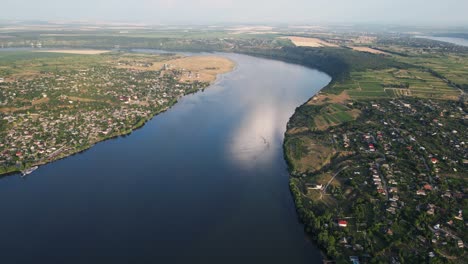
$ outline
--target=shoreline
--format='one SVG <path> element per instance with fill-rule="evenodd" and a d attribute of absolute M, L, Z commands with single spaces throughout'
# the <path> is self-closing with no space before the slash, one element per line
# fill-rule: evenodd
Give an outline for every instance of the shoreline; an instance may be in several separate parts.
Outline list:
<path fill-rule="evenodd" d="M 288 178 L 289 189 L 292 197 L 295 208 L 296 213 L 299 220 L 304 229 L 304 232 L 306 236 L 310 241 L 319 251 L 322 258 L 322 263 L 329 263 L 329 261 L 332 261 L 326 253 L 324 248 L 317 240 L 313 235 L 306 231 L 305 220 L 306 220 L 302 215 L 299 210 L 298 201 L 300 201 L 300 191 L 296 191 L 297 187 L 293 181 L 294 177 L 292 175 L 292 167 L 291 163 L 290 158 L 286 150 L 286 142 L 289 129 L 288 128 L 291 121 L 293 117 L 299 109 L 305 105 L 309 104 L 315 96 L 321 92 L 329 87 L 334 81 L 333 76 L 329 83 L 320 89 L 316 94 L 309 98 L 304 103 L 297 107 L 294 113 L 289 119 L 287 123 L 287 128 L 284 134 L 282 147 L 283 151 L 283 157 L 285 161 L 287 166 Z"/>
<path fill-rule="evenodd" d="M 338 76 L 349 74 L 353 72 L 360 72 L 368 70 L 368 66 L 348 71 L 344 70 L 334 75 L 329 74 L 332 78 L 331 82 L 320 90 L 317 94 L 321 94 L 320 98 L 311 97 L 307 102 L 297 107 L 295 112 L 289 119 L 283 142 L 283 155 L 286 162 L 289 175 L 289 187 L 295 206 L 298 219 L 303 226 L 306 235 L 322 254 L 324 263 L 330 261 L 341 263 L 348 256 L 354 256 L 342 247 L 340 251 L 336 243 L 329 240 L 324 238 L 335 229 L 329 227 L 329 223 L 325 226 L 322 219 L 326 218 L 325 212 L 330 212 L 335 208 L 340 208 L 326 204 L 321 207 L 315 205 L 315 202 L 320 203 L 322 196 L 309 195 L 309 189 L 307 185 L 308 177 L 316 176 L 325 173 L 333 172 L 332 169 L 338 169 L 338 165 L 354 160 L 345 156 L 340 160 L 339 152 L 345 153 L 344 149 L 335 153 L 332 143 L 327 144 L 319 141 L 303 143 L 297 143 L 299 146 L 294 145 L 293 140 L 299 140 L 303 138 L 309 139 L 313 137 L 312 134 L 316 132 L 315 136 L 319 135 L 336 133 L 341 136 L 342 131 L 334 132 L 333 129 L 343 123 L 354 124 L 358 123 L 361 124 L 374 121 L 370 116 L 364 115 L 366 108 L 359 108 L 359 104 L 363 102 L 380 104 L 378 100 L 405 99 L 406 97 L 401 98 L 397 96 L 388 99 L 384 97 L 376 99 L 374 98 L 368 98 L 352 97 L 346 92 L 350 90 L 345 87 L 343 90 L 335 89 L 341 84 L 353 79 L 353 76 L 349 75 L 342 79 Z M 350 101 L 352 107 L 355 102 L 357 107 L 346 108 L 342 112 L 358 111 L 357 116 L 351 116 L 350 119 L 342 121 L 340 120 L 327 122 L 327 126 L 321 126 L 317 117 L 321 117 L 324 112 L 318 112 L 330 105 L 336 104 L 347 105 Z M 441 80 L 449 86 L 458 90 L 461 92 L 457 99 L 449 99 L 443 96 L 432 98 L 427 98 L 420 95 L 408 96 L 408 100 L 422 101 L 427 100 L 432 100 L 441 102 L 446 101 L 458 101 L 463 99 L 464 92 L 460 86 L 443 76 L 439 75 L 434 77 Z M 302 146 L 307 146 L 307 159 L 302 156 L 302 161 L 300 154 L 296 155 L 293 151 L 300 152 Z M 392 59 L 396 63 L 383 66 L 384 69 L 398 68 L 398 59 Z M 388 255 L 380 255 L 376 253 L 382 253 L 373 249 L 369 251 L 376 258 L 381 258 L 388 257 Z M 333 241 L 338 241 L 340 235 L 346 238 L 347 234 L 340 231 L 337 234 L 332 236 Z M 348 196 L 342 203 L 349 204 L 354 201 L 352 197 Z M 318 153 L 322 156 L 316 159 L 310 159 L 311 153 Z M 406 62 L 405 69 L 413 69 L 413 64 Z M 394 240 L 388 239 L 390 247 L 395 247 Z M 339 226 L 338 220 L 341 216 L 336 213 L 335 224 Z M 309 127 L 307 123 L 311 118 L 315 125 Z M 322 182 L 318 181 L 316 187 L 321 189 Z M 328 183 L 330 183 L 340 171 L 337 171 Z M 303 166 L 307 162 L 315 166 Z M 359 154 L 352 157 L 356 159 L 360 159 Z M 330 159 L 325 160 L 324 155 L 329 155 Z M 388 131 L 380 129 L 384 133 L 390 134 Z M 393 235 L 392 229 L 388 228 L 391 232 L 389 236 Z M 342 95 L 347 95 L 347 97 L 338 98 Z M 306 63 L 299 63 L 307 67 Z M 407 216 L 410 220 L 414 216 Z M 305 115 L 310 119 L 304 119 Z M 385 183 L 384 182 L 385 189 L 388 190 Z M 427 68 L 429 73 L 432 69 Z M 394 162 L 399 166 L 401 163 Z M 364 118 L 359 119 L 360 115 Z M 381 181 L 385 182 L 384 177 Z M 320 158 L 320 162 L 313 162 L 319 160 Z M 343 171 L 347 166 L 342 168 Z M 441 118 L 445 115 L 441 114 Z M 461 168 L 457 168 L 459 172 Z M 358 254 L 356 251 L 352 253 Z M 316 169 L 315 165 L 319 166 Z M 347 177 L 353 177 L 348 175 Z M 410 192 L 406 191 L 406 194 Z M 325 221 L 331 221 L 330 219 Z M 379 190 L 378 188 L 375 193 Z"/>
<path fill-rule="evenodd" d="M 111 135 L 111 136 L 100 139 L 88 145 L 83 148 L 77 149 L 62 155 L 59 154 L 54 158 L 50 160 L 33 163 L 25 168 L 12 170 L 2 173 L 0 173 L 0 177 L 12 176 L 22 172 L 24 170 L 34 166 L 42 166 L 82 153 L 90 149 L 96 145 L 102 142 L 109 140 L 115 139 L 120 137 L 124 137 L 141 128 L 148 122 L 158 115 L 163 113 L 167 111 L 175 105 L 179 101 L 175 101 L 173 104 L 162 110 L 154 114 L 149 118 L 145 120 L 140 124 L 139 124 L 128 131 L 125 131 L 125 133 L 120 133 Z M 195 94 L 197 92 L 193 92 L 185 95 Z"/>

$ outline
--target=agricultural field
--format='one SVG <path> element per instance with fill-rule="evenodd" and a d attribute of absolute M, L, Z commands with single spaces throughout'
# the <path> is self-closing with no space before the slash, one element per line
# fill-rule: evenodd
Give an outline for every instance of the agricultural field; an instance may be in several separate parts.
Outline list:
<path fill-rule="evenodd" d="M 293 171 L 302 172 L 312 171 L 316 171 L 323 167 L 326 164 L 330 162 L 332 158 L 336 153 L 334 149 L 330 147 L 326 137 L 318 137 L 313 139 L 309 137 L 301 135 L 295 135 L 291 134 L 290 140 L 287 140 L 285 144 L 285 150 L 288 155 L 286 156 L 291 157 L 290 162 Z"/>
<path fill-rule="evenodd" d="M 314 121 L 315 128 L 319 130 L 324 130 L 329 127 L 338 125 L 342 123 L 351 121 L 356 119 L 360 115 L 360 111 L 356 109 L 352 109 L 345 105 L 341 104 L 330 104 L 322 108 L 317 116 L 315 116 Z"/>
<path fill-rule="evenodd" d="M 439 259 L 450 259 L 449 263 L 462 263 L 466 256 L 463 243 L 467 238 L 462 215 L 468 211 L 464 199 L 467 150 L 463 143 L 468 139 L 465 130 L 466 103 L 449 100 L 430 100 L 412 97 L 390 99 L 359 100 L 347 108 L 360 110 L 361 114 L 356 122 L 345 122 L 325 130 L 299 131 L 288 130 L 285 143 L 285 152 L 293 177 L 290 182 L 299 214 L 308 230 L 321 245 L 325 245 L 328 254 L 338 259 L 337 263 L 347 263 L 348 256 L 358 255 L 362 259 L 377 259 L 385 263 L 394 258 L 409 260 L 413 263 L 421 263 L 430 256 Z M 331 104 L 327 109 L 335 111 L 344 111 L 348 109 Z M 338 226 L 338 221 L 345 221 L 346 227 Z M 305 115 L 306 111 L 300 111 L 294 115 Z M 410 244 L 402 250 L 401 243 Z M 308 119 L 295 117 L 291 121 Z M 317 107 L 315 111 L 325 111 Z"/>
<path fill-rule="evenodd" d="M 415 65 L 421 66 L 425 68 L 431 69 L 435 72 L 441 75 L 442 78 L 445 78 L 456 84 L 463 86 L 468 87 L 468 78 L 466 77 L 466 73 L 468 70 L 468 55 L 464 54 L 446 54 L 442 55 L 434 55 L 431 59 L 419 58 L 402 58 L 402 60 L 405 60 Z"/>
<path fill-rule="evenodd" d="M 285 154 L 291 174 L 290 188 L 294 196 L 298 213 L 306 230 L 336 263 L 349 263 L 349 256 L 356 256 L 365 263 L 465 263 L 467 235 L 463 216 L 468 212 L 465 200 L 466 193 L 466 165 L 468 161 L 466 124 L 468 77 L 468 62 L 466 49 L 438 43 L 417 40 L 393 38 L 384 40 L 378 39 L 373 44 L 386 55 L 368 54 L 359 61 L 349 53 L 345 65 L 349 72 L 344 78 L 337 78 L 307 103 L 298 108 L 290 120 L 285 139 Z"/>
<path fill-rule="evenodd" d="M 33 52 L 16 51 L 12 52 L 0 52 L 0 75 L 7 80 L 12 80 L 18 77 L 31 77 L 42 74 L 40 72 L 56 72 L 60 70 L 79 70 L 84 68 L 91 64 L 102 65 L 105 63 L 101 56 L 80 56 L 76 54 L 66 54 L 53 52 Z"/>
<path fill-rule="evenodd" d="M 468 90 L 468 80 L 465 75 L 468 69 L 468 48 L 445 43 L 416 38 L 403 39 L 384 39 L 379 41 L 375 46 L 380 50 L 389 51 L 396 60 L 427 70 L 436 76 L 442 79 L 446 79 L 459 88 Z"/>
<path fill-rule="evenodd" d="M 458 89 L 451 86 L 445 81 L 428 72 L 417 68 L 403 69 L 392 68 L 383 70 L 369 70 L 365 72 L 352 72 L 350 79 L 343 83 L 335 84 L 334 88 L 339 89 L 346 90 L 352 99 L 367 99 L 390 98 L 409 96 L 421 98 L 450 99 L 455 100 L 461 95 Z"/>
<path fill-rule="evenodd" d="M 299 37 L 292 36 L 288 36 L 286 37 L 282 37 L 283 39 L 287 39 L 291 41 L 295 46 L 310 47 L 316 47 L 314 48 L 321 47 L 339 47 L 335 44 L 333 44 L 321 39 L 317 38 Z"/>

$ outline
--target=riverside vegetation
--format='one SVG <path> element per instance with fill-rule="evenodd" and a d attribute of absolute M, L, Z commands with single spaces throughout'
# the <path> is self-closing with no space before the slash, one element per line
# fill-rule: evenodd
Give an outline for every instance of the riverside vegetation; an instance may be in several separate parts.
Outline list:
<path fill-rule="evenodd" d="M 468 236 L 464 217 L 468 212 L 466 200 L 467 147 L 466 102 L 468 55 L 467 49 L 424 40 L 399 39 L 376 39 L 371 47 L 386 51 L 387 55 L 369 55 L 361 60 L 341 58 L 346 67 L 338 74 L 331 72 L 337 78 L 321 92 L 299 108 L 289 122 L 284 145 L 291 172 L 290 188 L 293 193 L 299 216 L 305 225 L 306 229 L 330 257 L 339 263 L 347 263 L 351 260 L 373 263 L 462 263 L 466 257 L 466 243 Z M 338 54 L 346 51 L 333 52 Z"/>

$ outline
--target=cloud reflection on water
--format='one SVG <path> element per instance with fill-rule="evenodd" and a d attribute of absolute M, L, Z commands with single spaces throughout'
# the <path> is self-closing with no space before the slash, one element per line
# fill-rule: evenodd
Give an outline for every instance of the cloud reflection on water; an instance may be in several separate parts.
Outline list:
<path fill-rule="evenodd" d="M 248 114 L 243 116 L 239 123 L 233 131 L 231 137 L 228 147 L 229 156 L 232 157 L 232 161 L 243 167 L 250 167 L 261 162 L 269 162 L 275 159 L 272 156 L 278 153 L 276 148 L 281 148 L 283 137 L 289 117 L 293 114 L 295 108 L 308 98 L 303 98 L 298 100 L 297 95 L 291 96 L 292 91 L 288 92 L 283 96 L 278 95 L 282 93 L 279 89 L 284 90 L 285 88 L 277 85 L 270 85 L 263 83 L 264 88 L 254 90 L 263 94 L 258 96 L 250 94 L 252 96 L 241 98 L 244 102 L 239 102 Z M 258 103 L 250 98 L 262 98 Z"/>
<path fill-rule="evenodd" d="M 240 165 L 246 166 L 255 164 L 256 163 L 251 161 L 258 161 L 260 157 L 263 160 L 270 160 L 272 156 L 275 152 L 271 148 L 277 147 L 279 126 L 278 114 L 275 108 L 270 104 L 266 103 L 262 103 L 256 106 L 252 106 L 250 111 L 251 115 L 245 116 L 233 134 L 232 139 L 229 143 L 228 149 L 232 158 Z"/>
<path fill-rule="evenodd" d="M 283 138 L 287 122 L 293 114 L 296 107 L 303 103 L 320 89 L 314 85 L 315 82 L 324 83 L 330 80 L 328 76 L 321 76 L 316 80 L 308 71 L 304 71 L 303 67 L 280 62 L 263 61 L 254 65 L 244 63 L 240 64 L 242 68 L 237 69 L 236 79 L 231 79 L 230 83 L 236 83 L 232 87 L 240 88 L 232 92 L 237 101 L 233 107 L 243 112 L 242 117 L 234 127 L 226 146 L 227 156 L 238 166 L 244 168 L 250 168 L 259 164 L 268 164 L 276 160 L 273 156 L 279 153 L 277 149 L 282 147 Z M 272 76 L 272 72 L 280 73 Z M 237 56 L 234 60 L 243 58 Z"/>

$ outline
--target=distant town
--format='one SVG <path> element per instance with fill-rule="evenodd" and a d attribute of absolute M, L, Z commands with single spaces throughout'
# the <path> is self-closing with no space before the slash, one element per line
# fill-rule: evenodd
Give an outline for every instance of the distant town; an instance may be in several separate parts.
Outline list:
<path fill-rule="evenodd" d="M 0 118 L 1 122 L 0 153 L 0 174 L 27 169 L 32 166 L 49 162 L 83 150 L 104 139 L 129 133 L 134 129 L 141 126 L 150 118 L 174 104 L 181 96 L 206 88 L 210 82 L 201 81 L 199 72 L 178 68 L 168 63 L 163 63 L 160 70 L 148 69 L 153 65 L 148 59 L 160 62 L 177 58 L 173 56 L 148 55 L 143 62 L 138 60 L 138 55 L 126 54 L 90 55 L 70 55 L 58 53 L 49 58 L 51 53 L 20 52 L 8 55 L 9 65 L 3 72 L 11 70 L 12 74 L 2 78 L 0 85 Z M 36 64 L 23 60 L 22 56 L 28 56 Z M 73 62 L 73 66 L 66 66 L 67 62 Z M 30 72 L 21 67 L 26 64 Z"/>

